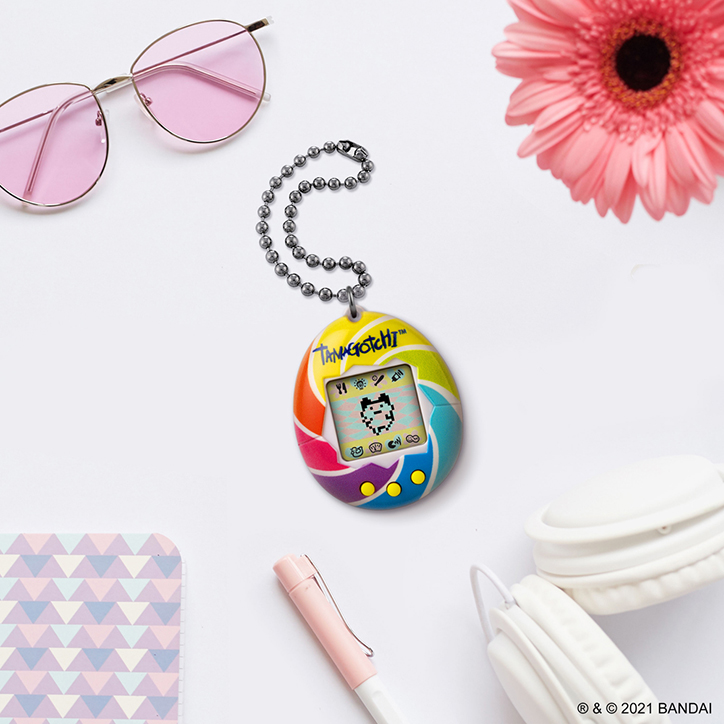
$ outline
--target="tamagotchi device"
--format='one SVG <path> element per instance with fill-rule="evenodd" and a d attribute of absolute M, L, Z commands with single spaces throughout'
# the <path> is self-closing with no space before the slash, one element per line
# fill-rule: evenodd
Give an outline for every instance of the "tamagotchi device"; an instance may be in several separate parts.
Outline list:
<path fill-rule="evenodd" d="M 294 423 L 299 448 L 310 471 L 323 488 L 343 502 L 366 509 L 387 509 L 401 507 L 425 497 L 445 480 L 457 459 L 462 439 L 462 408 L 455 382 L 443 358 L 425 337 L 410 325 L 392 316 L 361 310 L 354 321 L 346 315 L 326 327 L 313 341 L 303 359 L 297 377 L 294 395 Z"/>

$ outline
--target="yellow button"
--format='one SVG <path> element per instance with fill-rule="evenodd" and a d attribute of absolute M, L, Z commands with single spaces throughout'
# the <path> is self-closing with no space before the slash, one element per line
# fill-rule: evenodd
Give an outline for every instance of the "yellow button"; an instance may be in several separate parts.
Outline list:
<path fill-rule="evenodd" d="M 395 497 L 399 496 L 402 490 L 400 485 L 396 482 L 392 482 L 387 485 L 386 491 L 391 497 Z"/>
<path fill-rule="evenodd" d="M 360 487 L 360 491 L 363 496 L 368 497 L 372 495 L 376 492 L 374 484 L 370 482 L 364 482 Z"/>
<path fill-rule="evenodd" d="M 426 479 L 425 473 L 421 470 L 415 470 L 411 475 L 411 481 L 416 485 L 420 485 L 424 483 Z"/>

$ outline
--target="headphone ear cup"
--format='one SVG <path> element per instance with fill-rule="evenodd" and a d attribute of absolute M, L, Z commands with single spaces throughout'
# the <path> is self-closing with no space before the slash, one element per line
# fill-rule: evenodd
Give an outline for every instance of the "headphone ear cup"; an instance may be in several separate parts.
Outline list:
<path fill-rule="evenodd" d="M 553 695 L 524 651 L 507 633 L 500 631 L 488 647 L 488 655 L 492 666 L 504 690 L 520 715 L 527 724 L 568 724 L 571 720 L 567 718 Z"/>
<path fill-rule="evenodd" d="M 535 608 L 526 601 L 534 595 L 526 592 L 525 585 L 516 585 L 507 596 L 506 603 L 490 612 L 490 624 L 495 635 L 488 648 L 491 663 L 510 699 L 527 724 L 581 724 L 590 720 L 581 716 L 576 707 L 581 703 L 590 703 L 591 708 L 603 698 L 590 672 L 580 670 L 576 659 L 563 650 L 548 630 L 554 625 L 549 621 L 555 617 L 550 614 L 543 627 L 539 621 L 547 617 L 531 610 Z M 621 723 L 621 719 L 615 717 L 606 721 Z M 593 722 L 600 718 L 593 715 Z"/>
<path fill-rule="evenodd" d="M 559 679 L 559 673 L 553 669 L 560 669 L 560 654 L 551 648 L 551 643 L 545 640 L 546 634 L 516 605 L 493 609 L 490 613 L 490 622 L 496 634 L 488 647 L 488 654 L 493 668 L 511 702 L 527 724 L 579 724 L 583 721 L 575 709 L 568 692 Z"/>
<path fill-rule="evenodd" d="M 638 724 L 663 724 L 670 721 L 668 716 L 658 714 L 658 701 L 636 670 L 606 634 L 581 607 L 561 590 L 537 576 L 528 576 L 518 585 L 513 587 L 512 592 L 519 606 L 545 633 L 575 669 L 596 692 L 601 702 L 612 702 L 618 704 L 633 701 L 651 705 L 651 711 L 637 720 Z M 606 720 L 613 722 L 625 722 L 625 717 L 619 713 Z M 561 669 L 558 675 L 565 675 Z M 582 691 L 579 684 L 577 690 Z M 562 679 L 565 688 L 566 681 Z"/>
<path fill-rule="evenodd" d="M 583 608 L 590 613 L 604 615 L 639 609 L 670 600 L 697 590 L 724 577 L 724 548 L 697 562 L 655 577 L 645 578 L 641 581 L 607 586 L 563 589 Z"/>
<path fill-rule="evenodd" d="M 641 608 L 678 597 L 724 577 L 724 468 L 697 456 L 670 456 L 636 463 L 595 477 L 561 495 L 528 519 L 525 530 L 535 542 L 534 554 L 538 575 L 565 591 L 590 613 L 608 614 Z"/>
<path fill-rule="evenodd" d="M 559 669 L 565 669 L 566 662 L 561 660 L 561 656 L 546 638 L 546 634 L 518 606 L 512 594 L 492 570 L 484 566 L 473 565 L 470 571 L 471 582 L 481 624 L 488 644 L 487 651 L 491 664 L 511 702 L 527 724 L 582 724 L 582 720 L 575 707 L 568 692 L 562 686 L 548 659 L 556 663 Z M 497 607 L 490 610 L 486 607 L 480 583 L 481 576 L 485 577 L 503 597 L 503 602 Z"/>

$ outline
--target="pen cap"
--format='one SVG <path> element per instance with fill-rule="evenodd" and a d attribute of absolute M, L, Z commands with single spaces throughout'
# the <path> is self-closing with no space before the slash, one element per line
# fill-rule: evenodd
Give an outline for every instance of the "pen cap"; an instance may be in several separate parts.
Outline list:
<path fill-rule="evenodd" d="M 305 580 L 312 578 L 315 574 L 315 569 L 310 560 L 305 556 L 287 555 L 274 564 L 273 570 L 288 593 Z"/>
<path fill-rule="evenodd" d="M 355 689 L 377 673 L 375 667 L 363 652 L 356 639 L 323 592 L 316 579 L 317 571 L 307 557 L 290 555 L 283 558 L 274 565 L 273 569 L 308 624 L 350 687 Z"/>

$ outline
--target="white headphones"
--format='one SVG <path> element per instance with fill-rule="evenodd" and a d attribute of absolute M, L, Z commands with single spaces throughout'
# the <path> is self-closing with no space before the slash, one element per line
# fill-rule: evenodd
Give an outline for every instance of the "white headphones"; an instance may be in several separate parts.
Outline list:
<path fill-rule="evenodd" d="M 534 556 L 538 575 L 529 576 L 508 590 L 488 568 L 473 566 L 470 577 L 488 645 L 488 656 L 508 696 L 527 724 L 578 724 L 596 722 L 631 724 L 631 712 L 577 708 L 584 702 L 638 702 L 635 720 L 638 724 L 668 724 L 669 716 L 659 712 L 657 699 L 631 664 L 588 614 L 609 614 L 637 609 L 684 595 L 724 576 L 724 469 L 696 456 L 676 456 L 644 461 L 594 478 L 558 498 L 527 521 L 526 532 L 535 541 Z M 484 574 L 503 595 L 504 602 L 488 614 L 483 603 L 479 574 Z"/>

